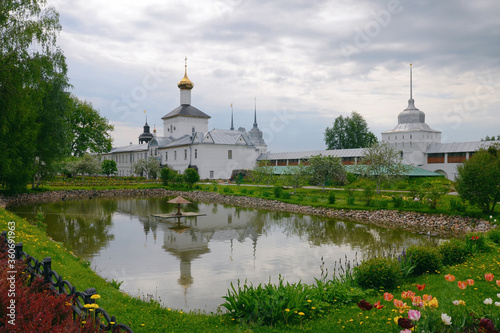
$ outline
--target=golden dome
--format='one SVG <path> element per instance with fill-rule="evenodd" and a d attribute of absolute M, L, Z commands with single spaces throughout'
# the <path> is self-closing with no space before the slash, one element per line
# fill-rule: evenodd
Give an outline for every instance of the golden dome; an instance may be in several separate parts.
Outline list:
<path fill-rule="evenodd" d="M 187 73 L 187 58 L 186 56 L 185 63 L 185 74 L 183 78 L 178 84 L 179 89 L 185 89 L 189 90 L 193 89 L 194 85 L 192 81 L 188 78 Z"/>

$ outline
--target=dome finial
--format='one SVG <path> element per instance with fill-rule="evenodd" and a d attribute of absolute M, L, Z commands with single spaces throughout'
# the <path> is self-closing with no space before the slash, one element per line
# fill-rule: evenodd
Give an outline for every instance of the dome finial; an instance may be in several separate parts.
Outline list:
<path fill-rule="evenodd" d="M 192 81 L 190 80 L 189 79 L 187 75 L 187 55 L 185 58 L 185 73 L 184 77 L 178 84 L 179 89 L 184 90 L 189 90 L 193 89 L 194 85 Z"/>
<path fill-rule="evenodd" d="M 410 64 L 410 99 L 412 99 L 412 64 Z"/>

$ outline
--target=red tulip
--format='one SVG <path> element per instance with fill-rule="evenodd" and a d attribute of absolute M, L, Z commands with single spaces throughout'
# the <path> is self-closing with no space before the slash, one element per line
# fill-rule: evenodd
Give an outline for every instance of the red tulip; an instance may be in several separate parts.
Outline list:
<path fill-rule="evenodd" d="M 445 274 L 445 279 L 450 282 L 453 282 L 455 280 L 455 276 L 448 274 L 446 276 Z"/>
<path fill-rule="evenodd" d="M 382 309 L 384 306 L 380 304 L 380 300 L 378 301 L 375 303 L 374 302 L 374 307 L 377 309 Z"/>
<path fill-rule="evenodd" d="M 393 297 L 394 297 L 391 293 L 385 292 L 383 296 L 386 301 L 392 301 Z M 500 280 L 498 281 L 496 282 L 500 282 Z"/>
<path fill-rule="evenodd" d="M 402 300 L 400 300 L 394 299 L 393 303 L 396 308 L 400 308 L 404 307 L 404 304 Z"/>
<path fill-rule="evenodd" d="M 458 287 L 461 289 L 466 289 L 467 285 L 467 284 L 466 282 L 458 281 Z"/>
<path fill-rule="evenodd" d="M 488 274 L 485 274 L 485 279 L 488 281 L 493 281 L 494 275 L 490 273 L 486 273 Z"/>
<path fill-rule="evenodd" d="M 474 285 L 474 280 L 472 279 L 467 279 L 467 284 L 471 286 Z"/>
<path fill-rule="evenodd" d="M 421 291 L 425 288 L 425 284 L 421 285 L 420 284 L 416 284 L 417 289 L 420 291 Z"/>

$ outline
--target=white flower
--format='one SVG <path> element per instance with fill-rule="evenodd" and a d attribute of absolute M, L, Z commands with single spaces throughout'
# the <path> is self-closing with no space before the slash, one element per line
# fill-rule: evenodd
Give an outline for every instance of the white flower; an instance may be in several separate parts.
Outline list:
<path fill-rule="evenodd" d="M 500 302 L 495 302 L 495 306 L 500 307 Z"/>
<path fill-rule="evenodd" d="M 487 305 L 491 305 L 493 302 L 491 298 L 487 298 L 482 302 Z"/>
<path fill-rule="evenodd" d="M 499 294 L 498 292 L 497 297 L 500 298 L 500 293 Z"/>
<path fill-rule="evenodd" d="M 449 326 L 450 325 L 452 324 L 451 319 L 452 318 L 445 313 L 442 313 L 441 316 L 441 318 L 444 324 Z"/>
<path fill-rule="evenodd" d="M 460 301 L 458 300 L 454 300 L 452 303 L 455 305 L 459 305 L 460 303 Z"/>
<path fill-rule="evenodd" d="M 492 217 L 494 216 L 490 215 L 490 219 L 494 218 Z"/>

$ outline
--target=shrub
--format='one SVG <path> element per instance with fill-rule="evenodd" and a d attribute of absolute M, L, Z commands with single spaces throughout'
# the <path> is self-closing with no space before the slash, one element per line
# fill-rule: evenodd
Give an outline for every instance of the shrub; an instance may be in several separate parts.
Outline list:
<path fill-rule="evenodd" d="M 373 200 L 370 205 L 370 206 L 374 206 L 383 208 L 387 208 L 390 201 L 382 199 L 380 200 Z"/>
<path fill-rule="evenodd" d="M 355 197 L 353 196 L 348 196 L 346 200 L 347 200 L 347 204 L 352 205 L 356 204 L 355 203 Z"/>
<path fill-rule="evenodd" d="M 498 245 L 500 245 L 500 230 L 496 229 L 492 230 L 491 230 L 486 234 L 489 239 Z"/>
<path fill-rule="evenodd" d="M 184 181 L 187 183 L 189 188 L 192 188 L 194 184 L 200 180 L 200 178 L 197 170 L 193 168 L 186 168 L 183 175 L 184 177 Z"/>
<path fill-rule="evenodd" d="M 442 266 L 441 261 L 442 263 L 441 256 L 437 248 L 426 247 L 420 246 L 411 246 L 407 250 L 415 267 L 413 270 L 413 275 L 417 276 L 421 275 L 425 273 L 435 273 L 440 270 Z"/>
<path fill-rule="evenodd" d="M 451 198 L 449 201 L 450 210 L 452 211 L 459 212 L 465 212 L 467 208 L 467 205 L 465 201 L 455 198 Z"/>
<path fill-rule="evenodd" d="M 280 198 L 282 196 L 283 192 L 283 187 L 279 186 L 275 186 L 273 189 L 274 194 L 275 198 Z"/>
<path fill-rule="evenodd" d="M 317 284 L 313 290 L 314 298 L 316 298 L 322 302 L 328 303 L 330 306 L 337 307 L 359 302 L 362 299 L 366 297 L 366 292 L 358 287 L 354 286 L 344 282 L 340 282 L 339 280 L 330 280 L 326 282 L 316 279 Z"/>
<path fill-rule="evenodd" d="M 336 200 L 335 194 L 334 193 L 330 193 L 328 197 L 328 200 L 329 204 L 333 204 L 331 205 L 335 204 Z"/>
<path fill-rule="evenodd" d="M 247 193 L 247 189 L 245 188 L 241 189 L 240 191 L 242 194 L 246 194 Z"/>
<path fill-rule="evenodd" d="M 387 258 L 372 258 L 361 263 L 361 265 L 354 268 L 354 277 L 355 281 L 360 287 L 364 288 L 379 289 L 379 288 L 386 289 L 390 289 L 395 288 L 401 279 L 401 272 L 396 260 Z"/>
<path fill-rule="evenodd" d="M 451 239 L 451 240 L 442 244 L 438 248 L 440 253 L 442 257 L 442 265 L 449 266 L 459 264 L 465 261 L 468 254 L 466 246 L 464 242 L 456 239 Z"/>
<path fill-rule="evenodd" d="M 166 186 L 171 182 L 172 182 L 177 173 L 177 172 L 168 167 L 163 167 L 161 170 L 160 175 L 163 185 Z"/>
<path fill-rule="evenodd" d="M 271 196 L 271 193 L 266 191 L 265 190 L 262 194 L 262 196 L 266 198 Z"/>
<path fill-rule="evenodd" d="M 291 194 L 287 192 L 285 192 L 282 194 L 282 198 L 285 199 L 291 199 Z"/>
<path fill-rule="evenodd" d="M 402 195 L 398 196 L 392 196 L 392 200 L 393 202 L 394 208 L 400 208 L 403 204 L 404 201 Z"/>
<path fill-rule="evenodd" d="M 227 186 L 223 187 L 223 193 L 226 194 L 231 194 L 233 193 L 233 189 Z"/>

